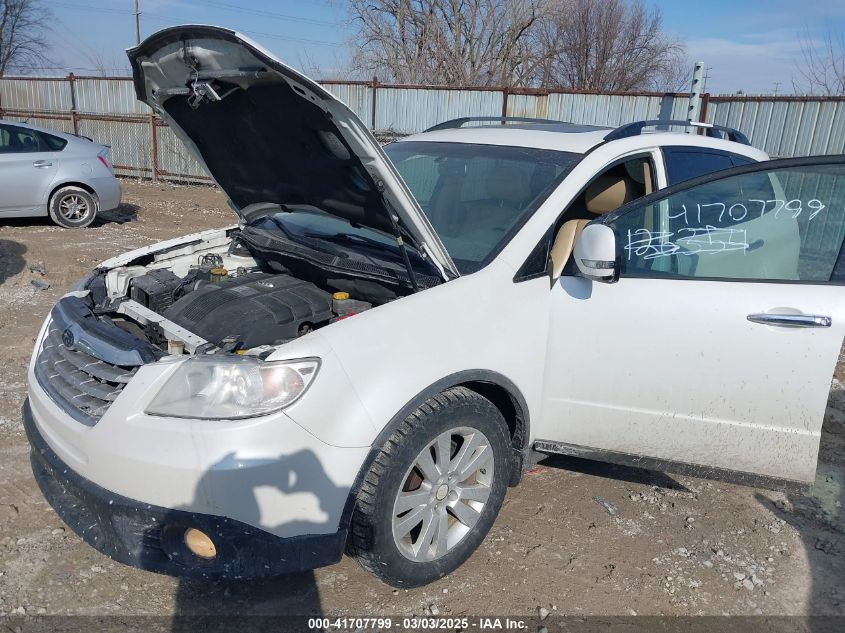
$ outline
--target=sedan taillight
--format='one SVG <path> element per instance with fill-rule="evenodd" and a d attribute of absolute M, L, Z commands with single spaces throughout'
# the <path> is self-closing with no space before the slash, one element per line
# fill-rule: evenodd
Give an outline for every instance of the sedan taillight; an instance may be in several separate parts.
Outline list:
<path fill-rule="evenodd" d="M 112 165 L 110 164 L 109 155 L 109 151 L 110 150 L 106 149 L 97 155 L 98 160 L 108 169 L 110 173 L 114 173 Z"/>

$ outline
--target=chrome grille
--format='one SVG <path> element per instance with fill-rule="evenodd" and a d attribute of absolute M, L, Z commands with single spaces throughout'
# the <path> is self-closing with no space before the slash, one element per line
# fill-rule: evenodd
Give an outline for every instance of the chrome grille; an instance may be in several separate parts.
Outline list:
<path fill-rule="evenodd" d="M 35 370 L 36 378 L 41 386 L 62 409 L 84 424 L 92 426 L 99 420 L 137 371 L 137 367 L 122 367 L 105 362 L 85 352 L 66 347 L 62 340 L 62 332 L 54 323 L 50 323 L 36 361 Z"/>

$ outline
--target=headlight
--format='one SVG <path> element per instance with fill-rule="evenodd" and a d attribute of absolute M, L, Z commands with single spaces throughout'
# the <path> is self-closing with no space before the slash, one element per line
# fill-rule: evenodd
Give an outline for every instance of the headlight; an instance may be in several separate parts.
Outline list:
<path fill-rule="evenodd" d="M 319 359 L 310 359 L 270 362 L 247 356 L 209 356 L 193 356 L 182 362 L 146 408 L 146 413 L 153 415 L 197 419 L 235 419 L 264 415 L 281 409 L 291 404 L 305 392 L 319 369 Z"/>

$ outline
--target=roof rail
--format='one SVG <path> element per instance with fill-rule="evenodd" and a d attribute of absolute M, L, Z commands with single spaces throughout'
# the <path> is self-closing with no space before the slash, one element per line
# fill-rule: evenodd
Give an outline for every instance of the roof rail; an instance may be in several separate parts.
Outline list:
<path fill-rule="evenodd" d="M 425 132 L 429 132 L 450 129 L 456 129 L 461 127 L 468 122 L 479 122 L 483 121 L 490 122 L 499 122 L 503 125 L 509 122 L 544 124 L 561 124 L 566 122 L 561 121 L 537 118 L 498 116 L 477 116 L 475 117 L 463 117 L 450 120 L 440 123 L 425 130 Z"/>
<path fill-rule="evenodd" d="M 681 120 L 644 120 L 623 125 L 617 128 L 604 137 L 606 141 L 610 141 L 640 135 L 644 128 L 655 126 L 670 126 L 689 127 L 703 129 L 706 136 L 721 138 L 727 138 L 727 140 L 743 144 L 750 145 L 749 139 L 741 132 L 735 129 L 724 126 L 698 122 Z M 723 133 L 724 137 L 715 133 Z"/>

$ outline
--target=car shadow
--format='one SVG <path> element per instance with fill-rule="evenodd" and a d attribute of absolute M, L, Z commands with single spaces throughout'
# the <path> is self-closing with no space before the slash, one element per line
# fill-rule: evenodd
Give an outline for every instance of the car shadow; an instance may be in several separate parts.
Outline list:
<path fill-rule="evenodd" d="M 329 478 L 316 455 L 307 449 L 284 456 L 260 460 L 244 459 L 231 452 L 213 465 L 198 482 L 191 502 L 174 510 L 192 512 L 215 508 L 236 507 L 238 521 L 278 535 L 316 534 L 335 531 L 348 491 L 345 487 L 338 487 Z M 210 580 L 180 577 L 175 596 L 174 616 L 171 621 L 171 630 L 175 633 L 216 630 L 254 631 L 306 629 L 307 618 L 320 616 L 322 612 L 320 596 L 313 570 L 296 573 L 254 579 Z M 268 525 L 273 519 L 267 516 L 270 504 L 285 504 L 281 507 L 297 507 L 315 520 L 297 520 Z M 240 545 L 237 555 L 260 565 L 271 562 L 259 547 L 252 551 Z M 193 564 L 189 556 L 181 558 L 187 564 Z M 179 525 L 184 525 L 184 514 Z"/>
<path fill-rule="evenodd" d="M 115 209 L 108 211 L 100 211 L 88 228 L 96 228 L 111 224 L 123 224 L 137 220 L 140 207 L 134 204 L 123 202 Z M 40 216 L 36 217 L 14 218 L 2 218 L 2 224 L 12 227 L 25 227 L 29 226 L 48 227 L 59 227 L 47 216 Z"/>
<path fill-rule="evenodd" d="M 542 466 L 561 469 L 604 478 L 651 486 L 683 492 L 690 492 L 687 488 L 666 473 L 639 468 L 614 464 L 575 457 L 559 455 L 552 455 L 537 462 Z"/>
<path fill-rule="evenodd" d="M 788 494 L 784 496 L 762 492 L 755 494 L 756 500 L 774 515 L 794 527 L 801 539 L 810 570 L 810 579 L 805 613 L 809 618 L 804 629 L 816 633 L 830 633 L 840 631 L 845 613 L 845 551 L 845 484 L 845 389 L 838 389 L 835 382 L 828 402 L 821 434 L 819 456 L 815 485 L 811 494 Z"/>
<path fill-rule="evenodd" d="M 138 220 L 138 211 L 140 207 L 134 204 L 123 202 L 115 209 L 108 211 L 100 211 L 91 225 L 93 227 L 98 227 L 110 224 L 122 224 Z"/>
<path fill-rule="evenodd" d="M 6 239 L 0 239 L 0 285 L 23 270 L 26 264 L 24 254 L 28 251 L 25 245 L 15 241 Z"/>

